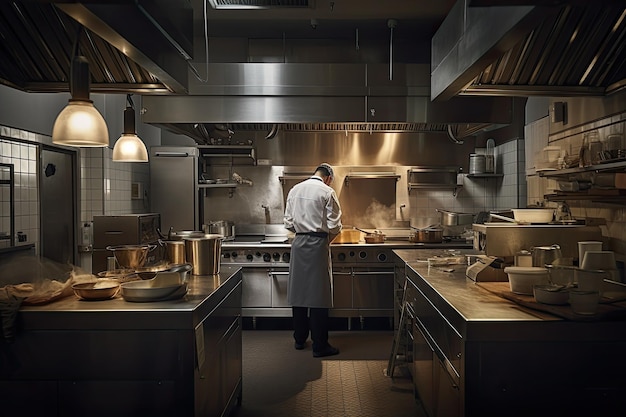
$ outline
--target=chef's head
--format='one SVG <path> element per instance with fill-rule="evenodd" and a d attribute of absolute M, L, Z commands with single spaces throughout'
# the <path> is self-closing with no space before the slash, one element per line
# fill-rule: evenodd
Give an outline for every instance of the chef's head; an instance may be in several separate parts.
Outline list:
<path fill-rule="evenodd" d="M 325 184 L 330 185 L 332 182 L 334 178 L 334 173 L 333 169 L 331 165 L 327 163 L 322 163 L 315 169 L 315 174 L 321 176 L 324 181 Z"/>

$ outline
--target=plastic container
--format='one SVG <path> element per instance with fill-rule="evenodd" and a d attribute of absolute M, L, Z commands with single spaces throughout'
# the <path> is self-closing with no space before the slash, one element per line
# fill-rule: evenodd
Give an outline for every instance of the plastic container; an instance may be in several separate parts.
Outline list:
<path fill-rule="evenodd" d="M 542 267 L 517 267 L 513 266 L 504 268 L 504 272 L 508 275 L 511 292 L 518 294 L 529 295 L 533 295 L 533 287 L 536 285 L 543 285 L 548 284 L 549 279 L 548 270 Z"/>

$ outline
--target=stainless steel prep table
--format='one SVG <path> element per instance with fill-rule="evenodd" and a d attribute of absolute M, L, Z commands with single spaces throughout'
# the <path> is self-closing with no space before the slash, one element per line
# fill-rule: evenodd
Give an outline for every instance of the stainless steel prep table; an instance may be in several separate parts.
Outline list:
<path fill-rule="evenodd" d="M 241 268 L 224 266 L 217 276 L 190 276 L 188 295 L 178 300 L 143 303 L 128 302 L 119 296 L 107 301 L 81 301 L 72 296 L 41 306 L 23 306 L 18 313 L 17 335 L 14 343 L 0 343 L 0 388 L 3 411 L 9 410 L 24 415 L 51 416 L 98 415 L 134 416 L 138 415 L 167 416 L 219 415 L 231 408 L 240 399 L 242 366 L 241 345 Z"/>
<path fill-rule="evenodd" d="M 601 415 L 606 416 L 621 415 L 626 405 L 626 362 L 622 358 L 626 345 L 626 321 L 572 321 L 520 306 L 485 289 L 465 276 L 465 266 L 455 265 L 452 274 L 428 266 L 427 262 L 417 262 L 442 251 L 400 249 L 393 252 L 405 264 L 410 318 L 407 330 L 413 342 L 408 357 L 416 388 L 429 415 L 479 416 Z M 467 254 L 475 251 L 460 251 Z"/>

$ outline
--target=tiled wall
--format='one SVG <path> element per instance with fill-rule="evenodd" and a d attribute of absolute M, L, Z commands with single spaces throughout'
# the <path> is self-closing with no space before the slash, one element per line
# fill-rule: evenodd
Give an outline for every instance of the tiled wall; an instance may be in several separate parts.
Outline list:
<path fill-rule="evenodd" d="M 92 221 L 94 215 L 108 215 L 149 212 L 147 193 L 138 199 L 131 199 L 131 183 L 141 183 L 143 190 L 149 190 L 149 171 L 148 164 L 135 164 L 112 162 L 112 148 L 79 148 L 80 170 L 80 226 Z M 19 243 L 16 237 L 16 244 L 34 243 L 39 254 L 39 194 L 38 185 L 39 147 L 42 143 L 50 144 L 49 137 L 18 129 L 0 126 L 0 163 L 14 164 L 15 176 L 15 231 L 25 233 L 27 240 Z M 8 232 L 10 228 L 10 205 L 8 188 L 2 187 L 0 194 L 0 232 Z M 0 247 L 8 246 L 10 241 L 0 240 Z"/>
<path fill-rule="evenodd" d="M 510 141 L 496 147 L 495 153 L 496 165 L 496 174 L 503 174 L 502 176 L 468 177 L 465 173 L 459 176 L 462 186 L 457 189 L 456 196 L 449 190 L 412 190 L 409 195 L 411 218 L 415 220 L 415 227 L 425 227 L 438 222 L 439 220 L 435 213 L 435 208 L 441 208 L 452 211 L 467 213 L 478 213 L 482 211 L 502 210 L 520 207 L 520 201 L 526 201 L 526 183 L 524 175 L 524 139 Z"/>
<path fill-rule="evenodd" d="M 15 241 L 17 245 L 34 243 L 37 249 L 39 244 L 39 214 L 37 168 L 38 164 L 38 145 L 9 139 L 11 138 L 20 139 L 30 137 L 21 131 L 0 126 L 0 162 L 6 164 L 12 164 L 14 168 L 14 183 L 15 233 L 26 234 L 26 240 L 20 242 L 15 235 Z M 10 234 L 10 194 L 8 186 L 0 186 L 0 232 Z M 0 247 L 10 246 L 10 240 L 0 240 Z"/>

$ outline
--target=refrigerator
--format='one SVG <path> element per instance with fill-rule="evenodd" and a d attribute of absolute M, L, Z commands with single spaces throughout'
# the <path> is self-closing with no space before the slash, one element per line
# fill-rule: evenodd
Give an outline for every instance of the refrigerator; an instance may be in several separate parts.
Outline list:
<path fill-rule="evenodd" d="M 164 146 L 150 148 L 150 198 L 152 211 L 159 213 L 161 217 L 161 229 L 163 234 L 167 234 L 170 228 L 176 231 L 187 230 L 202 230 L 202 224 L 203 202 L 198 185 L 199 181 L 199 150 L 195 147 L 172 147 Z"/>

